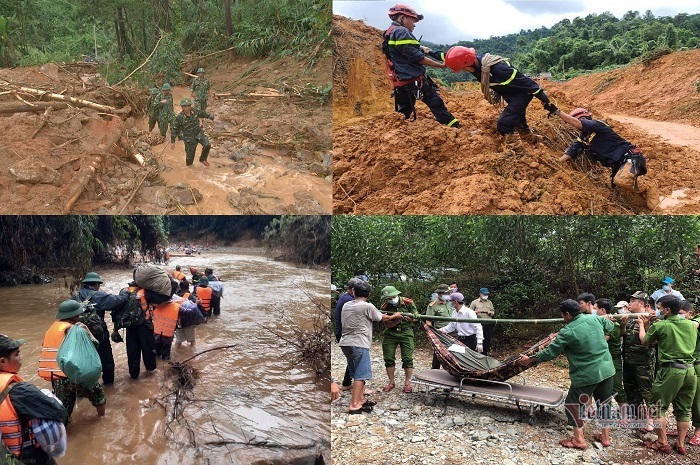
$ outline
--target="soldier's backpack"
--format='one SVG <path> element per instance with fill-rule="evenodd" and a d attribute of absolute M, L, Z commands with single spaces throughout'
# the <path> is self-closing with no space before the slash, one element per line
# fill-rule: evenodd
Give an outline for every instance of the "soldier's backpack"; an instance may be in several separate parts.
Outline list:
<path fill-rule="evenodd" d="M 104 334 L 103 321 L 96 309 L 96 304 L 90 301 L 97 291 L 93 291 L 86 299 L 81 302 L 85 305 L 85 311 L 80 315 L 79 320 L 82 323 L 86 325 L 94 337 L 98 340 L 102 340 Z M 80 293 L 76 296 L 80 299 Z"/>
<path fill-rule="evenodd" d="M 126 302 L 119 311 L 112 311 L 112 319 L 114 323 L 114 329 L 117 330 L 124 328 L 129 328 L 138 326 L 144 324 L 146 320 L 146 316 L 144 311 L 141 307 L 141 303 L 135 292 L 129 292 L 129 294 Z"/>

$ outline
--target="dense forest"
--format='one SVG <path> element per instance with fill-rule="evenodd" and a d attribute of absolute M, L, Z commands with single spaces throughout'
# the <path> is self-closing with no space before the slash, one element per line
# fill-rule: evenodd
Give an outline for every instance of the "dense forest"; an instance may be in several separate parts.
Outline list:
<path fill-rule="evenodd" d="M 532 30 L 522 30 L 518 33 L 469 41 L 461 41 L 456 44 L 442 45 L 423 43 L 435 49 L 446 50 L 453 45 L 462 45 L 475 48 L 478 53 L 488 52 L 511 58 L 514 65 L 524 72 L 533 75 L 549 71 L 556 79 L 567 79 L 589 71 L 606 69 L 627 64 L 636 59 L 646 60 L 676 50 L 700 47 L 700 14 L 679 14 L 673 17 L 655 17 L 649 9 L 643 15 L 636 11 L 629 11 L 619 19 L 608 12 L 562 20 L 550 28 L 543 27 Z M 464 81 L 467 77 L 466 73 L 454 74 L 449 71 L 430 69 L 445 82 Z"/>
<path fill-rule="evenodd" d="M 416 301 L 419 309 L 425 308 L 436 284 L 455 280 L 467 298 L 476 296 L 480 287 L 488 286 L 500 317 L 550 317 L 552 309 L 562 300 L 586 292 L 615 300 L 628 300 L 631 293 L 640 290 L 651 293 L 660 287 L 660 281 L 666 276 L 674 277 L 677 289 L 689 300 L 697 299 L 700 294 L 700 277 L 694 273 L 700 266 L 700 257 L 694 257 L 694 247 L 700 242 L 700 216 L 612 216 L 570 217 L 530 216 L 433 216 L 389 217 L 335 216 L 332 225 L 332 281 L 340 285 L 354 275 L 363 273 L 369 276 L 375 303 L 382 285 L 392 284 Z"/>
<path fill-rule="evenodd" d="M 306 265 L 327 264 L 329 260 L 330 240 L 330 216 L 199 216 L 195 217 L 163 216 L 102 216 L 0 216 L 0 272 L 0 283 L 16 283 L 16 279 L 8 273 L 20 270 L 30 270 L 36 272 L 59 269 L 72 271 L 75 276 L 81 276 L 95 264 L 120 263 L 130 263 L 140 254 L 147 260 L 153 257 L 158 246 L 168 244 L 169 235 L 189 231 L 194 240 L 204 233 L 226 241 L 233 241 L 245 234 L 251 234 L 270 246 L 274 250 L 282 253 L 285 260 Z"/>
<path fill-rule="evenodd" d="M 145 0 L 88 0 L 77 2 L 62 0 L 0 0 L 0 67 L 40 65 L 49 62 L 98 61 L 102 75 L 113 83 L 135 68 L 156 49 L 147 66 L 134 77 L 143 83 L 155 74 L 172 83 L 180 83 L 183 77 L 179 65 L 186 53 L 217 51 L 231 48 L 231 53 L 248 56 L 282 56 L 295 55 L 304 60 L 312 61 L 319 58 L 318 50 L 330 47 L 328 33 L 331 20 L 331 0 Z"/>

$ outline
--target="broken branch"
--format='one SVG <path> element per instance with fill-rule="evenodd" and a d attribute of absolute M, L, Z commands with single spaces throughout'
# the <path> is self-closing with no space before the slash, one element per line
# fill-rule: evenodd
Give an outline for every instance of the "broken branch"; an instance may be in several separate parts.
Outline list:
<path fill-rule="evenodd" d="M 154 48 L 151 53 L 142 64 L 135 69 L 127 76 L 123 79 L 114 85 L 114 86 L 118 86 L 119 85 L 130 78 L 133 74 L 143 67 L 150 59 L 156 50 L 159 44 L 163 37 L 162 35 L 158 40 L 154 47 Z"/>

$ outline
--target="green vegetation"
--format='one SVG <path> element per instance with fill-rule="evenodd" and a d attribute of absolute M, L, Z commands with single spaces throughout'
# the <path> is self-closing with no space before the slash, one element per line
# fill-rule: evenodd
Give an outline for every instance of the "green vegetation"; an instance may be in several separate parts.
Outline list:
<path fill-rule="evenodd" d="M 700 14 L 679 14 L 673 17 L 655 17 L 650 10 L 643 15 L 636 11 L 629 11 L 620 19 L 607 12 L 589 15 L 584 18 L 564 19 L 550 28 L 543 27 L 533 30 L 523 30 L 515 34 L 471 41 L 463 41 L 452 45 L 462 45 L 476 48 L 478 54 L 486 52 L 511 58 L 513 64 L 525 73 L 535 75 L 550 71 L 555 79 L 567 79 L 594 70 L 599 71 L 625 65 L 636 59 L 642 59 L 645 63 L 673 50 L 700 47 Z M 431 73 L 448 82 L 464 81 L 467 77 L 464 73 L 454 74 L 448 71 L 431 69 Z M 432 48 L 446 50 L 449 45 L 428 45 Z"/>
<path fill-rule="evenodd" d="M 188 0 L 88 0 L 77 2 L 62 0 L 0 0 L 0 66 L 19 66 L 39 65 L 52 61 L 77 61 L 96 58 L 109 82 L 116 82 L 141 64 L 152 51 L 158 40 L 162 39 L 148 66 L 137 72 L 133 79 L 150 87 L 152 81 L 178 83 L 182 81 L 179 65 L 185 54 L 217 51 L 232 47 L 235 54 L 256 57 L 268 56 L 279 57 L 292 55 L 311 62 L 322 56 L 319 51 L 330 54 L 330 39 L 328 35 L 332 17 L 330 0 Z"/>
<path fill-rule="evenodd" d="M 499 316 L 519 318 L 551 317 L 551 311 L 562 300 L 586 291 L 615 300 L 629 300 L 629 295 L 638 289 L 650 293 L 659 288 L 661 279 L 667 275 L 673 276 L 678 289 L 691 301 L 700 297 L 700 279 L 693 271 L 700 267 L 692 253 L 700 235 L 700 217 L 694 216 L 606 216 L 602 217 L 494 216 L 435 216 L 389 217 L 335 216 L 332 225 L 332 275 L 335 283 L 341 285 L 354 275 L 367 273 L 373 286 L 372 301 L 377 303 L 380 287 L 391 284 L 415 300 L 419 309 L 425 309 L 436 284 L 455 280 L 467 299 L 475 297 L 480 287 L 489 287 Z"/>
<path fill-rule="evenodd" d="M 281 250 L 283 254 L 283 259 L 308 265 L 316 265 L 327 264 L 330 260 L 330 244 L 331 216 L 308 216 L 284 216 L 274 219 L 265 230 L 264 236 L 270 245 Z"/>

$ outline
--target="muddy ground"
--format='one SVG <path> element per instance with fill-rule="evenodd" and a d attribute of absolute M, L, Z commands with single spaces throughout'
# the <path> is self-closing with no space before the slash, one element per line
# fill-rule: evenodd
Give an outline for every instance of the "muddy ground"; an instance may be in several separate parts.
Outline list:
<path fill-rule="evenodd" d="M 447 106 L 461 121 L 462 128 L 458 130 L 438 125 L 425 105 L 418 103 L 418 119 L 411 123 L 395 112 L 384 58 L 378 46 L 381 31 L 356 21 L 335 15 L 333 26 L 334 50 L 333 94 L 334 162 L 333 211 L 337 214 L 632 214 L 636 213 L 685 214 L 700 212 L 700 95 L 694 82 L 700 74 L 700 49 L 663 56 L 645 65 L 641 63 L 612 71 L 580 77 L 565 83 L 541 82 L 542 86 L 559 107 L 567 111 L 579 106 L 586 106 L 623 136 L 640 147 L 648 160 L 649 174 L 642 178 L 642 189 L 650 187 L 659 193 L 649 203 L 643 195 L 611 190 L 608 170 L 585 161 L 560 164 L 557 160 L 575 135 L 560 119 L 548 118 L 539 101 L 533 101 L 528 110 L 529 125 L 546 139 L 544 144 L 527 148 L 528 155 L 520 159 L 505 154 L 495 124 L 500 111 L 485 101 L 475 85 L 458 91 L 442 88 L 440 92 Z"/>
<path fill-rule="evenodd" d="M 126 214 L 318 214 L 331 212 L 331 106 L 323 99 L 322 90 L 330 82 L 331 64 L 328 56 L 310 67 L 308 61 L 289 58 L 278 60 L 236 58 L 230 61 L 215 57 L 205 61 L 190 59 L 183 65 L 183 71 L 190 72 L 200 66 L 206 67 L 212 83 L 212 93 L 226 94 L 210 100 L 208 111 L 216 116 L 215 122 L 205 120 L 205 131 L 212 144 L 208 168 L 198 162 L 186 168 L 183 142 L 178 141 L 174 150 L 160 141 L 157 128 L 149 135 L 147 117 L 142 114 L 147 92 L 130 87 L 107 88 L 99 77 L 87 80 L 97 72 L 94 67 L 49 64 L 39 68 L 0 69 L 0 82 L 54 92 L 121 108 L 128 105 L 132 111 L 116 118 L 88 108 L 53 109 L 41 130 L 32 138 L 42 118 L 42 112 L 30 113 L 0 114 L 0 152 L 8 169 L 0 170 L 0 189 L 6 194 L 0 213 L 47 214 L 73 213 Z M 129 150 L 104 155 L 94 177 L 71 209 L 66 207 L 85 171 L 118 123 L 121 119 Z M 19 92 L 17 96 L 12 93 L 0 93 L 0 108 L 20 103 L 18 97 L 33 103 L 37 98 Z M 188 81 L 173 89 L 176 113 L 180 111 L 179 99 L 189 95 Z M 141 154 L 146 162 L 142 168 L 129 157 L 129 153 Z"/>

